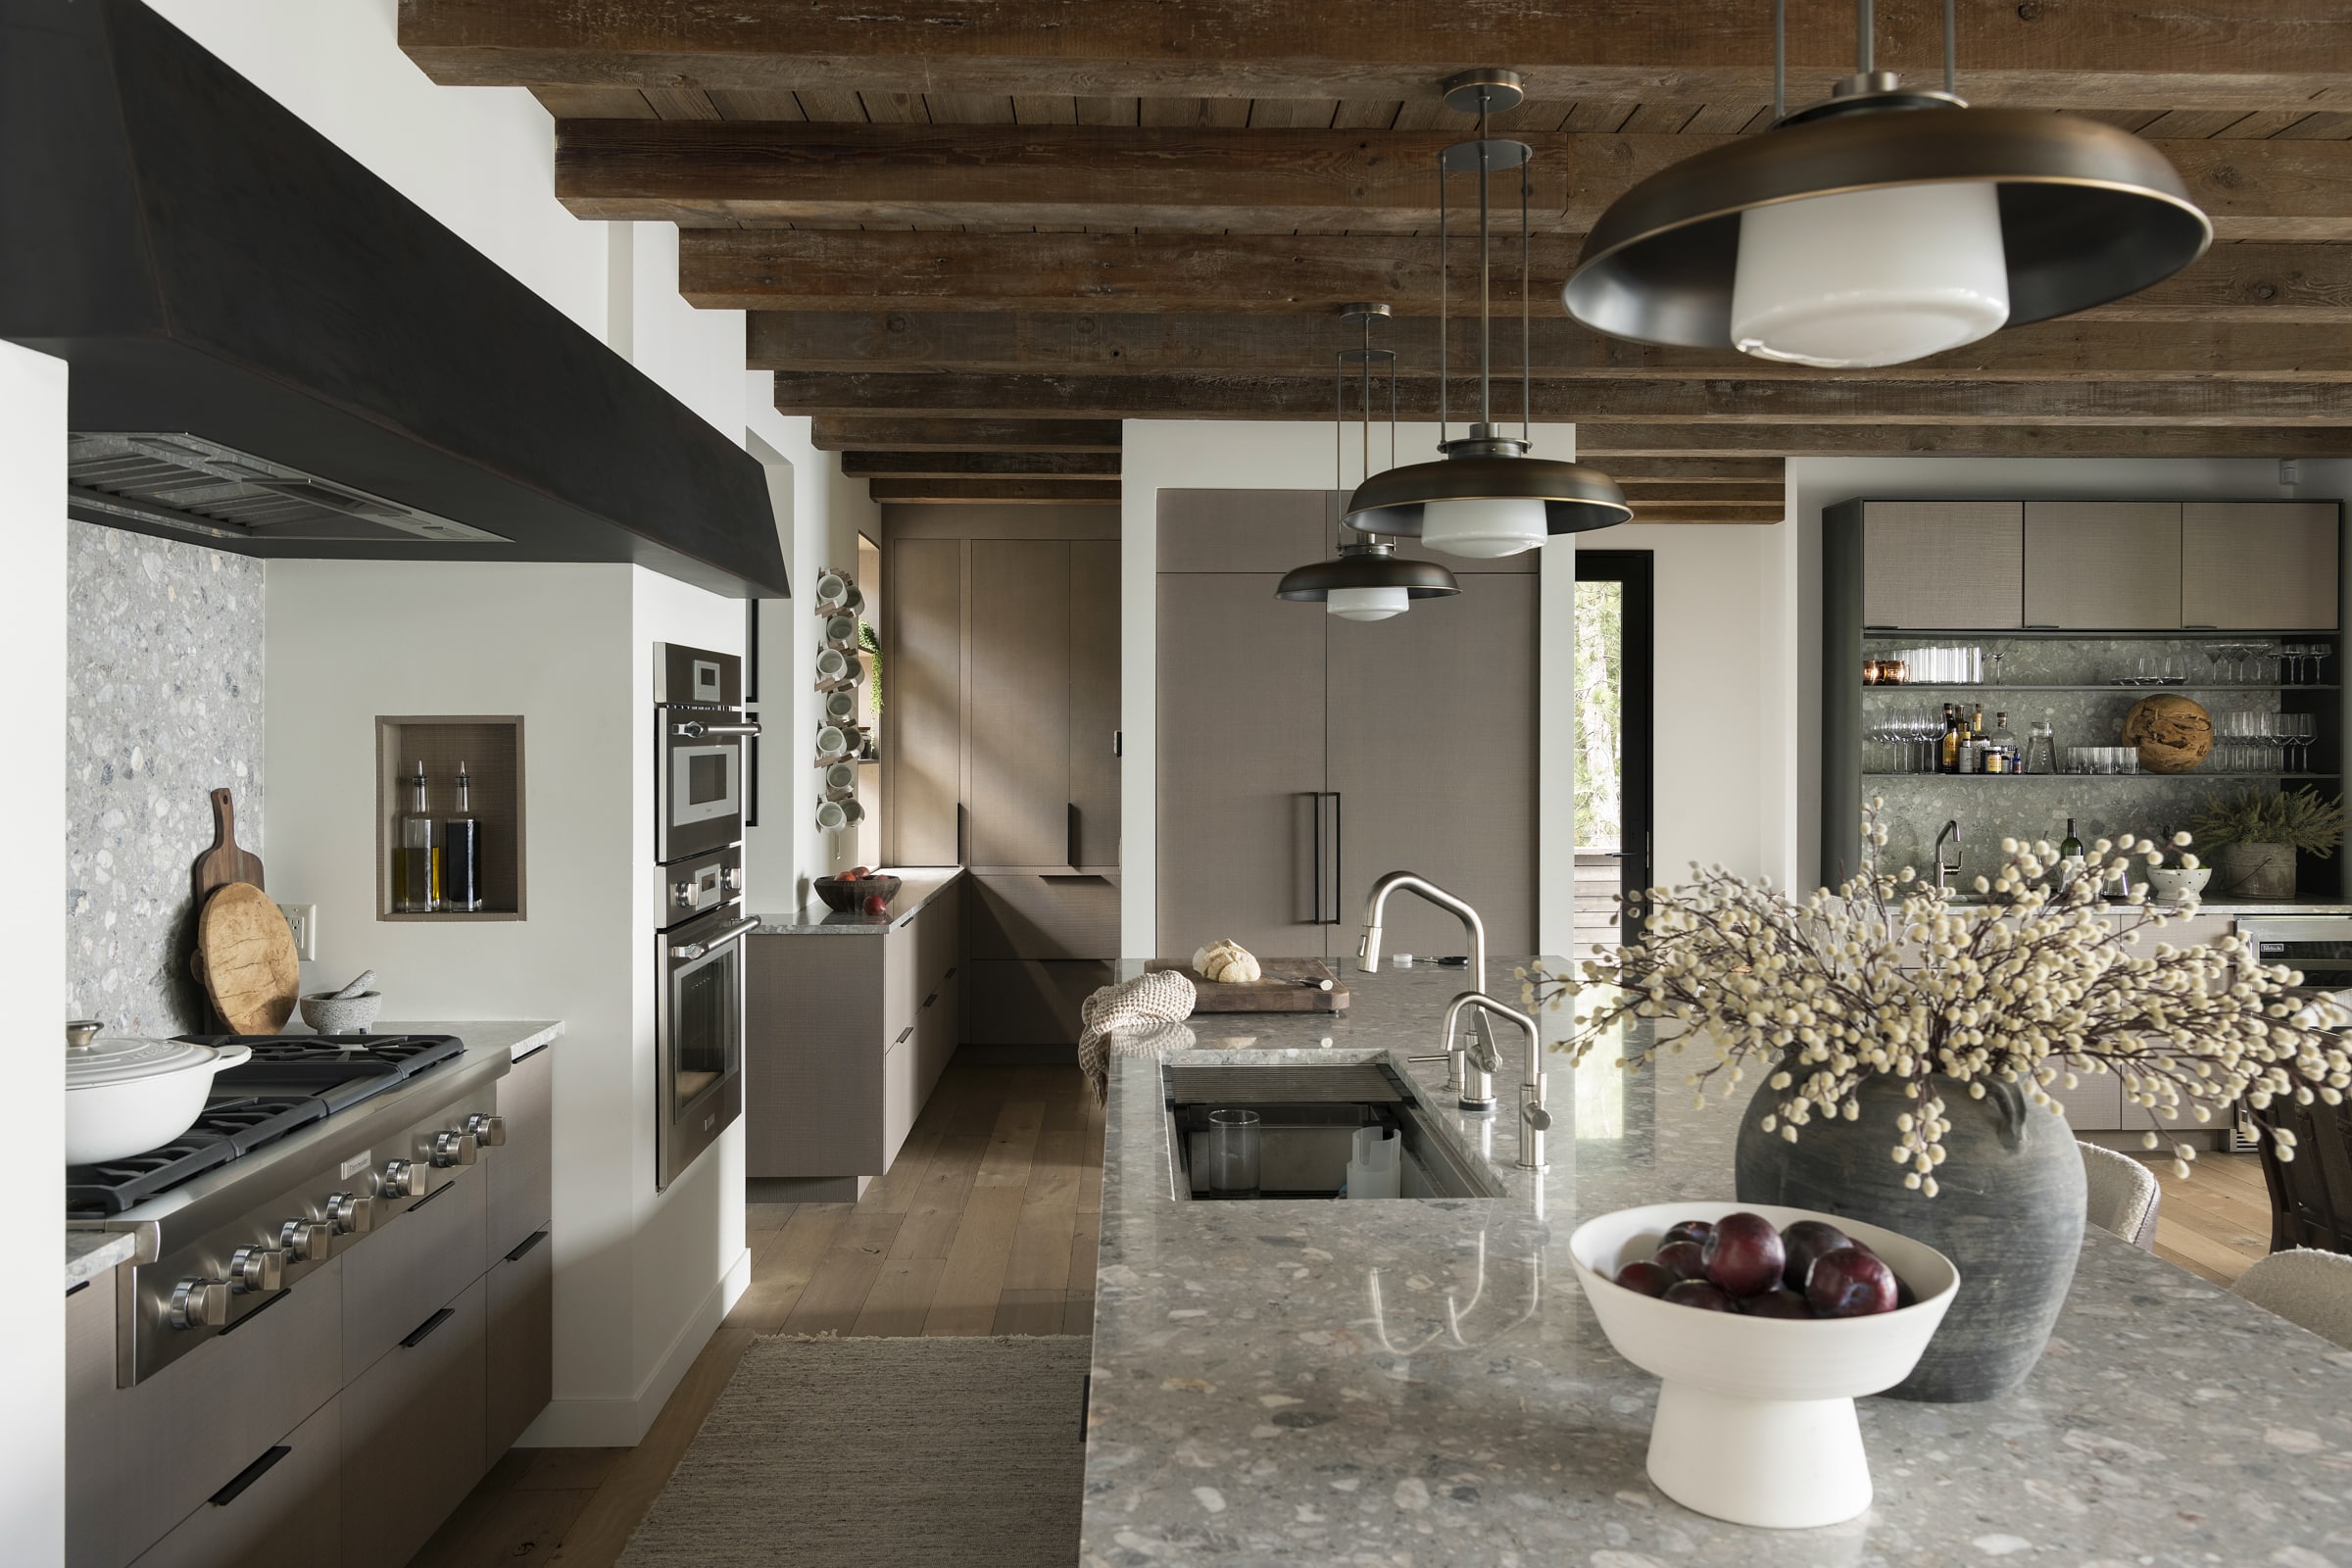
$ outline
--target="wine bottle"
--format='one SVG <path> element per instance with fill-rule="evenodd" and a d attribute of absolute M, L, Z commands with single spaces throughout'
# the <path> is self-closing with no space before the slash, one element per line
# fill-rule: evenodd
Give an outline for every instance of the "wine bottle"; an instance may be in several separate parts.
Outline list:
<path fill-rule="evenodd" d="M 2077 879 L 2086 873 L 2085 849 L 2077 835 L 2075 818 L 2068 817 L 2066 835 L 2060 843 L 2059 875 L 2059 891 L 2063 893 L 2069 890 Z"/>
<path fill-rule="evenodd" d="M 428 786 L 423 762 L 419 760 L 410 781 L 410 808 L 399 820 L 399 844 L 393 853 L 393 906 L 396 912 L 421 913 L 434 911 L 439 906 L 440 857 L 433 844 L 433 823 L 429 814 Z"/>
<path fill-rule="evenodd" d="M 1957 774 L 1960 770 L 1961 726 L 1959 722 L 1957 705 L 1948 702 L 1943 707 L 1943 731 L 1937 752 L 1937 771 L 1946 774 Z"/>
<path fill-rule="evenodd" d="M 455 778 L 455 813 L 443 824 L 444 909 L 478 913 L 483 907 L 482 869 L 482 824 L 470 811 L 470 776 L 463 760 Z"/>
<path fill-rule="evenodd" d="M 1964 740 L 1963 771 L 1970 774 L 1981 774 L 1986 771 L 1985 757 L 1987 746 L 1984 721 L 1984 712 L 1981 703 L 1973 706 L 1968 736 Z"/>

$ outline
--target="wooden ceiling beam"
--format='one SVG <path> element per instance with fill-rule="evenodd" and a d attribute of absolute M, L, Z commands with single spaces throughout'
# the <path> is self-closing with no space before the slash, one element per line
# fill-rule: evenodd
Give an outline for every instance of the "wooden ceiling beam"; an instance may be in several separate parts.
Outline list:
<path fill-rule="evenodd" d="M 757 311 L 1103 312 L 1326 316 L 1344 302 L 1382 300 L 1402 316 L 1436 316 L 1440 297 L 1435 236 L 1265 235 L 1149 232 L 1115 234 L 690 228 L 681 234 L 680 290 L 697 306 Z M 2174 279 L 2089 314 L 2095 319 L 2352 323 L 2352 246 L 2247 242 L 2219 245 Z M 1557 314 L 1558 286 L 1575 269 L 1582 236 L 1539 236 L 1530 249 L 1536 310 Z M 1495 281 L 1497 307 L 1517 309 L 1516 260 Z"/>
<path fill-rule="evenodd" d="M 1323 373 L 1328 408 L 1335 351 L 1360 343 L 1359 329 L 1331 316 L 1157 315 L 888 311 L 884 312 L 755 312 L 748 320 L 749 364 L 756 369 L 807 372 L 1298 375 Z M 1531 321 L 1530 374 L 1540 379 L 1688 378 L 1969 380 L 2208 379 L 2352 380 L 2352 312 L 2333 329 L 2306 323 L 2152 323 L 2074 318 L 2026 325 L 1889 371 L 1832 372 L 1760 361 L 1736 353 L 1654 346 L 1602 337 L 1546 305 L 1553 314 Z M 1372 342 L 1396 351 L 1399 377 L 1435 377 L 1441 366 L 1438 321 L 1417 317 L 1375 325 Z M 1477 364 L 1478 321 L 1457 318 L 1448 338 L 1454 373 Z M 1497 367 L 1515 380 L 1518 373 L 1518 321 L 1496 323 Z M 1386 404 L 1385 376 L 1375 374 L 1374 406 Z"/>
<path fill-rule="evenodd" d="M 1751 458 L 1944 456 L 2082 458 L 2287 457 L 2352 457 L 2352 432 L 2340 427 L 2261 428 L 2257 427 L 2003 424 L 1957 425 L 1611 423 L 1586 422 L 1577 427 L 1577 456 L 1616 474 L 1636 463 Z"/>
<path fill-rule="evenodd" d="M 1779 486 L 1785 480 L 1785 461 L 1779 457 L 1732 458 L 1692 457 L 1629 457 L 1611 466 L 1610 474 L 1622 484 L 1644 481 L 1730 485 L 1769 484 Z"/>
<path fill-rule="evenodd" d="M 1122 489 L 1118 480 L 1070 480 L 1004 478 L 871 478 L 868 483 L 871 499 L 880 504 L 934 504 L 1117 505 Z"/>
<path fill-rule="evenodd" d="M 811 440 L 816 450 L 836 452 L 967 452 L 979 451 L 1118 453 L 1121 447 L 1121 424 L 1116 420 L 944 417 L 919 415 L 905 417 L 818 416 L 812 420 Z"/>
<path fill-rule="evenodd" d="M 1424 229 L 1437 223 L 1436 157 L 1454 132 L 1201 127 L 597 120 L 557 122 L 556 194 L 585 219 L 673 220 L 688 228 L 821 221 L 878 224 L 1045 224 L 1255 231 Z M 2352 241 L 2352 142 L 2281 139 L 2159 141 L 2224 238 Z M 1729 138 L 1691 135 L 1531 132 L 1531 223 L 1542 232 L 1584 233 L 1609 203 L 1640 179 Z"/>
<path fill-rule="evenodd" d="M 400 46 L 433 80 L 452 85 L 617 86 L 767 92 L 853 87 L 873 92 L 1170 97 L 1434 99 L 1434 81 L 1463 67 L 1508 62 L 1538 100 L 1760 102 L 1771 95 L 1770 10 L 1749 0 L 1679 0 L 1674 3 L 1532 5 L 1523 0 L 1456 0 L 1439 26 L 1399 0 L 1327 0 L 1309 7 L 1250 0 L 928 0 L 878 9 L 862 0 L 735 0 L 718 5 L 546 5 L 543 0 L 402 0 Z M 1972 101 L 2130 109 L 2340 108 L 2352 105 L 2352 20 L 2334 0 L 2175 0 L 2164 6 L 2016 5 L 2013 0 L 1963 0 L 1958 9 L 1959 84 Z M 1792 102 L 1811 101 L 1851 69 L 1851 9 L 1797 5 L 1788 18 Z M 1932 0 L 1885 0 L 1878 15 L 1878 64 L 1927 77 L 1940 63 L 1940 7 Z"/>
<path fill-rule="evenodd" d="M 1117 453 L 1066 452 L 909 452 L 862 451 L 842 453 L 840 466 L 845 476 L 859 478 L 921 479 L 985 478 L 1118 478 L 1121 461 Z"/>
<path fill-rule="evenodd" d="M 1726 484 L 1644 481 L 1611 470 L 1611 474 L 1631 502 L 1696 509 L 1727 508 L 1763 503 L 1779 508 L 1786 496 L 1782 483 Z"/>
<path fill-rule="evenodd" d="M 2295 381 L 1962 381 L 1751 378 L 1540 380 L 1533 384 L 1538 421 L 1574 421 L 1599 415 L 1617 420 L 1762 423 L 1974 424 L 2035 423 L 2197 426 L 2352 425 L 2352 390 L 2338 383 Z M 1111 418 L 1330 418 L 1333 387 L 1327 377 L 1182 375 L 972 375 L 778 372 L 774 377 L 776 405 L 784 413 L 829 416 Z M 1400 417 L 1434 418 L 1439 403 L 1435 378 L 1405 379 L 1397 387 Z M 1458 384 L 1450 410 L 1457 421 L 1475 408 L 1467 384 Z M 1516 414 L 1516 388 L 1496 387 L 1496 415 Z"/>
<path fill-rule="evenodd" d="M 1786 514 L 1785 505 L 1777 498 L 1769 503 L 1708 509 L 1696 509 L 1678 504 L 1649 505 L 1629 496 L 1634 514 L 1631 520 L 1636 523 L 1731 524 L 1770 524 L 1782 521 Z M 1604 534 L 1595 538 L 1597 548 L 1607 548 Z"/>

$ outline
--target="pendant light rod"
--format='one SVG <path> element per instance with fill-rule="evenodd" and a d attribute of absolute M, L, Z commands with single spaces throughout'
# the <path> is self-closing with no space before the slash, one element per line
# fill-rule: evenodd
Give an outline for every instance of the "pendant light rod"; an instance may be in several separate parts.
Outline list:
<path fill-rule="evenodd" d="M 1523 438 L 1532 445 L 1532 347 L 1530 302 L 1531 292 L 1531 262 L 1529 215 L 1531 190 L 1530 159 L 1522 162 L 1521 218 L 1522 256 L 1520 280 L 1522 340 L 1521 344 Z"/>
<path fill-rule="evenodd" d="M 1774 0 L 1774 54 L 1772 119 L 1776 126 L 1786 116 L 1786 0 Z"/>
<path fill-rule="evenodd" d="M 1481 351 L 1480 362 L 1480 423 L 1492 425 L 1491 213 L 1490 199 L 1491 150 L 1488 139 L 1490 91 L 1482 85 L 1479 92 L 1478 153 L 1479 166 Z"/>
<path fill-rule="evenodd" d="M 1875 0 L 1857 0 L 1857 24 L 1856 45 L 1857 74 L 1866 77 L 1875 70 Z"/>
<path fill-rule="evenodd" d="M 1942 90 L 1948 96 L 1956 97 L 1956 0 L 1944 0 L 1942 12 Z"/>

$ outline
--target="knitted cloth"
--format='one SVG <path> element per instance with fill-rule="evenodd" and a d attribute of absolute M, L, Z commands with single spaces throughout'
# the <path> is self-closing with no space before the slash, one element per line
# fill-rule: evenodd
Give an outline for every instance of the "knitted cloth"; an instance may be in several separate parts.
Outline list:
<path fill-rule="evenodd" d="M 1192 982 L 1181 972 L 1163 969 L 1097 990 L 1081 1006 L 1082 1034 L 1078 1050 L 1080 1065 L 1102 1102 L 1107 1096 L 1107 1056 L 1113 1049 L 1120 1054 L 1155 1054 L 1170 1044 L 1189 1044 L 1189 1030 L 1185 1040 L 1170 1042 L 1167 1031 L 1148 1026 L 1179 1024 L 1192 1013 L 1197 996 Z M 1135 1036 L 1112 1044 L 1108 1037 L 1115 1031 L 1140 1031 Z"/>

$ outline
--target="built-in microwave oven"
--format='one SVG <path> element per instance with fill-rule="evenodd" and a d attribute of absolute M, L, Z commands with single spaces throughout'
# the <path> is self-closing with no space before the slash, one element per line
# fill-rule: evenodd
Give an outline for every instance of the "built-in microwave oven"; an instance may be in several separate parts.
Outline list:
<path fill-rule="evenodd" d="M 743 706 L 742 663 L 737 656 L 664 643 L 656 645 L 656 829 L 658 860 L 666 864 L 742 841 L 746 787 L 745 741 L 760 732 L 759 724 L 746 718 Z"/>

